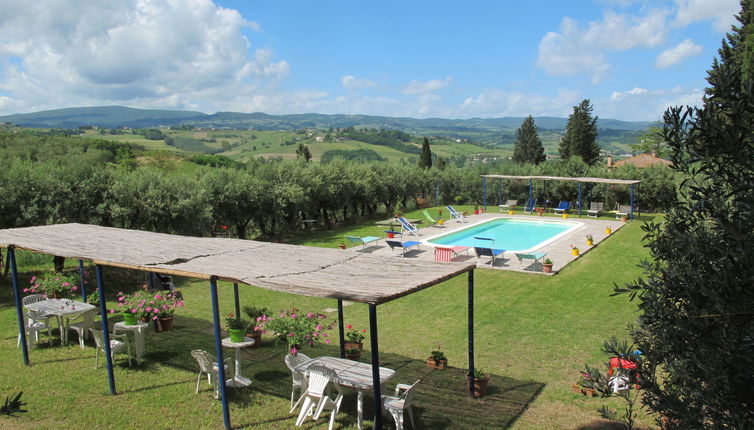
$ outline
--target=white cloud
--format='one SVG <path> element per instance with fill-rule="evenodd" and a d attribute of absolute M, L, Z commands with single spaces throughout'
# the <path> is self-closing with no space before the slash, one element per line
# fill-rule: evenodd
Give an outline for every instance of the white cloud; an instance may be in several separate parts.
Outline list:
<path fill-rule="evenodd" d="M 351 75 L 348 75 L 341 77 L 341 83 L 343 88 L 350 91 L 356 91 L 362 89 L 374 88 L 377 84 L 373 81 L 367 79 L 361 78 L 357 78 Z"/>
<path fill-rule="evenodd" d="M 604 53 L 608 51 L 621 51 L 639 47 L 654 47 L 663 41 L 668 31 L 665 22 L 668 12 L 661 9 L 653 9 L 641 16 L 605 11 L 601 20 L 589 22 L 586 26 L 581 26 L 578 21 L 564 16 L 558 32 L 549 32 L 540 40 L 537 64 L 549 74 L 563 76 L 583 74 L 590 74 L 593 84 L 601 81 L 610 73 L 610 66 L 605 58 Z"/>
<path fill-rule="evenodd" d="M 610 99 L 615 100 L 620 100 L 624 98 L 626 96 L 646 94 L 647 93 L 647 89 L 643 88 L 635 87 L 634 88 L 628 91 L 624 92 L 613 92 L 610 97 Z"/>
<path fill-rule="evenodd" d="M 735 16 L 740 10 L 740 0 L 676 0 L 677 9 L 676 22 L 678 26 L 684 26 L 699 21 L 712 20 L 715 29 L 720 32 L 728 32 L 733 24 L 737 23 Z"/>
<path fill-rule="evenodd" d="M 437 79 L 424 82 L 416 80 L 412 80 L 407 87 L 403 89 L 403 94 L 416 95 L 427 94 L 438 90 L 442 88 L 446 87 L 452 83 L 453 79 L 452 77 L 447 77 L 443 79 Z"/>
<path fill-rule="evenodd" d="M 703 50 L 702 46 L 694 44 L 691 39 L 686 39 L 676 46 L 663 51 L 658 55 L 655 63 L 655 67 L 662 69 L 679 63 L 686 59 L 700 54 Z"/>
<path fill-rule="evenodd" d="M 243 33 L 244 29 L 259 31 L 259 24 L 245 19 L 235 10 L 223 8 L 208 0 L 42 0 L 28 3 L 21 7 L 11 7 L 8 2 L 0 3 L 0 60 L 6 58 L 4 70 L 0 65 L 0 90 L 5 90 L 12 99 L 23 100 L 29 111 L 54 107 L 112 103 L 144 106 L 157 105 L 162 107 L 209 106 L 217 102 L 222 103 L 223 95 L 257 91 L 264 86 L 272 86 L 290 73 L 290 65 L 285 61 L 276 61 L 271 51 L 259 49 L 249 58 L 251 43 Z"/>
<path fill-rule="evenodd" d="M 660 121 L 666 109 L 673 106 L 693 106 L 700 107 L 702 102 L 703 90 L 698 88 L 686 88 L 678 86 L 670 90 L 660 89 L 649 89 L 636 87 L 630 90 L 621 92 L 617 91 L 612 93 L 610 97 L 603 99 L 597 99 L 593 100 L 596 112 L 601 118 L 613 118 L 637 121 L 641 120 L 650 121 Z"/>
<path fill-rule="evenodd" d="M 559 89 L 556 97 L 548 97 L 536 94 L 530 94 L 519 92 L 508 92 L 497 89 L 487 89 L 475 97 L 467 97 L 459 107 L 462 117 L 492 117 L 515 116 L 567 116 L 572 110 L 572 106 L 578 103 L 581 98 L 580 92 L 564 89 Z"/>

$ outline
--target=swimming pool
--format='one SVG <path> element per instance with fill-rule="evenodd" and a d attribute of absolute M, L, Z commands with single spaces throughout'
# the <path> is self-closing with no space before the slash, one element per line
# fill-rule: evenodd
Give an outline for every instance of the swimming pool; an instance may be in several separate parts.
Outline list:
<path fill-rule="evenodd" d="M 473 225 L 455 232 L 426 239 L 429 244 L 459 246 L 494 248 L 518 252 L 528 252 L 539 248 L 581 227 L 583 223 L 571 221 L 529 220 L 505 218 L 498 218 Z M 493 241 L 475 239 L 481 237 L 493 239 Z"/>

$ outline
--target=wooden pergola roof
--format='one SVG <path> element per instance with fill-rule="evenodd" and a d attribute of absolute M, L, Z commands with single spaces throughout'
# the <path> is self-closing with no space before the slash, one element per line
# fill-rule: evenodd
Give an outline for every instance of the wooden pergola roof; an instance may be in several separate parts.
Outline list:
<path fill-rule="evenodd" d="M 527 176 L 505 175 L 489 174 L 487 175 L 481 175 L 482 177 L 489 178 L 514 179 L 522 179 L 529 180 L 527 179 L 547 180 L 570 181 L 576 182 L 597 183 L 624 184 L 628 185 L 641 183 L 641 181 L 637 180 L 609 179 L 611 178 L 581 177 L 566 177 L 544 176 Z"/>
<path fill-rule="evenodd" d="M 315 297 L 327 297 L 376 304 L 383 303 L 439 283 L 475 268 L 475 263 L 435 263 L 397 257 L 382 257 L 369 254 L 332 249 L 234 239 L 192 237 L 81 224 L 58 224 L 53 225 L 0 230 L 0 247 L 12 246 L 41 253 L 77 259 L 91 260 L 96 264 L 205 279 L 213 277 L 226 281 L 242 283 L 271 290 Z"/>

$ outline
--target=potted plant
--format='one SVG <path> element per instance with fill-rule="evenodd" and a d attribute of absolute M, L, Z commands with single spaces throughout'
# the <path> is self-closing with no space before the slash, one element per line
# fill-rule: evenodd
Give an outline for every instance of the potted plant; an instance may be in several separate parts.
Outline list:
<path fill-rule="evenodd" d="M 543 263 L 543 272 L 546 273 L 552 273 L 552 268 L 553 264 L 551 260 L 548 258 L 546 258 Z"/>
<path fill-rule="evenodd" d="M 156 331 L 167 331 L 172 329 L 173 325 L 175 309 L 184 306 L 184 301 L 179 299 L 180 293 L 176 291 L 172 291 L 167 293 L 157 293 L 152 296 L 152 299 L 147 302 L 147 307 L 152 307 L 152 320 L 157 320 Z"/>
<path fill-rule="evenodd" d="M 587 234 L 589 235 L 586 235 L 586 243 L 589 247 L 593 246 L 593 237 L 591 234 Z"/>
<path fill-rule="evenodd" d="M 255 339 L 255 344 L 250 348 L 261 348 L 261 337 L 263 333 L 262 327 L 268 319 L 267 314 L 267 308 L 259 308 L 252 306 L 244 306 L 243 309 L 244 313 L 249 317 L 251 322 L 247 328 L 246 336 Z"/>
<path fill-rule="evenodd" d="M 443 370 L 447 367 L 447 358 L 444 353 L 444 352 L 440 350 L 441 345 L 438 345 L 438 349 L 431 351 L 431 355 L 426 359 L 427 366 L 438 369 Z"/>
<path fill-rule="evenodd" d="M 363 341 L 365 337 L 366 329 L 359 330 L 355 329 L 350 323 L 346 325 L 345 341 L 344 344 L 345 349 L 351 349 L 355 348 L 362 352 L 363 349 Z"/>
<path fill-rule="evenodd" d="M 610 227 L 606 227 L 605 229 L 605 233 L 606 235 L 610 235 L 612 233 L 612 229 Z"/>
<path fill-rule="evenodd" d="M 231 342 L 236 342 L 236 343 L 244 341 L 246 329 L 248 325 L 248 322 L 239 316 L 234 316 L 234 313 L 229 313 L 226 319 L 226 323 L 229 333 Z"/>
<path fill-rule="evenodd" d="M 360 350 L 356 348 L 349 348 L 345 350 L 345 358 L 351 360 L 355 361 L 359 361 L 360 359 L 361 354 L 361 350 Z"/>
<path fill-rule="evenodd" d="M 346 244 L 344 243 L 340 243 L 339 242 L 338 247 L 341 249 L 345 250 L 346 248 Z"/>
<path fill-rule="evenodd" d="M 474 388 L 474 397 L 481 397 L 486 395 L 489 380 L 490 376 L 481 369 L 475 369 L 473 374 Z M 467 388 L 468 384 L 470 375 L 467 373 Z"/>
<path fill-rule="evenodd" d="M 571 254 L 575 256 L 578 256 L 580 251 L 579 252 L 579 248 L 575 247 L 574 245 L 570 245 L 571 249 Z"/>
<path fill-rule="evenodd" d="M 77 285 L 79 281 L 78 274 L 70 273 L 49 272 L 39 277 L 33 276 L 30 280 L 30 287 L 23 289 L 23 292 L 29 294 L 42 294 L 50 298 L 58 299 L 69 296 L 78 291 Z"/>
<path fill-rule="evenodd" d="M 281 311 L 277 317 L 273 318 L 268 318 L 261 327 L 266 331 L 273 332 L 276 336 L 276 340 L 286 342 L 289 349 L 290 354 L 296 355 L 301 347 L 306 344 L 313 345 L 315 341 L 323 341 L 327 344 L 331 343 L 328 334 L 325 330 L 332 330 L 332 324 L 324 325 L 327 316 L 323 314 L 318 314 L 313 312 L 309 312 L 305 314 L 299 313 L 296 308 L 285 311 Z"/>
<path fill-rule="evenodd" d="M 86 302 L 89 304 L 99 307 L 99 291 L 96 289 L 88 294 L 87 294 L 86 298 Z"/>

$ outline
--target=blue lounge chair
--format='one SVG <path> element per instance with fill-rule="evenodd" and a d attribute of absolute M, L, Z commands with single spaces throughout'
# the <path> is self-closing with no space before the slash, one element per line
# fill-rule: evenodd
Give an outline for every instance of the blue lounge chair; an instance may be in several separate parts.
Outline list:
<path fill-rule="evenodd" d="M 461 213 L 456 210 L 451 206 L 450 205 L 446 207 L 454 220 L 461 222 L 465 222 L 465 216 Z"/>
<path fill-rule="evenodd" d="M 365 249 L 367 244 L 378 241 L 381 238 L 372 236 L 362 237 L 350 236 L 346 236 L 346 238 L 350 241 L 352 245 L 356 245 L 361 244 L 363 245 L 362 250 L 364 247 Z"/>
<path fill-rule="evenodd" d="M 396 240 L 385 239 L 392 252 L 396 248 L 401 248 L 402 250 L 401 257 L 405 257 L 406 250 L 414 246 L 420 249 L 420 242 L 416 241 L 409 241 L 403 242 Z"/>
<path fill-rule="evenodd" d="M 478 264 L 480 260 L 481 262 L 481 257 L 490 257 L 490 263 L 489 261 L 490 266 L 494 266 L 494 262 L 495 258 L 503 254 L 506 250 L 489 248 L 479 247 L 474 247 L 476 254 L 478 258 Z"/>
<path fill-rule="evenodd" d="M 524 208 L 524 213 L 533 213 L 534 209 L 536 205 L 537 200 L 535 199 L 533 200 L 528 200 L 527 203 Z"/>
<path fill-rule="evenodd" d="M 531 252 L 527 253 L 521 252 L 514 253 L 523 268 L 525 260 L 531 260 L 532 264 L 541 259 L 544 264 L 544 258 L 547 254 L 543 252 Z"/>
<path fill-rule="evenodd" d="M 397 217 L 398 220 L 401 224 L 401 234 L 403 234 L 408 233 L 418 237 L 419 236 L 418 232 L 418 228 L 403 217 Z"/>
<path fill-rule="evenodd" d="M 553 209 L 554 212 L 558 214 L 562 214 L 566 212 L 570 209 L 570 202 L 568 201 L 560 201 L 559 205 L 558 207 Z"/>

